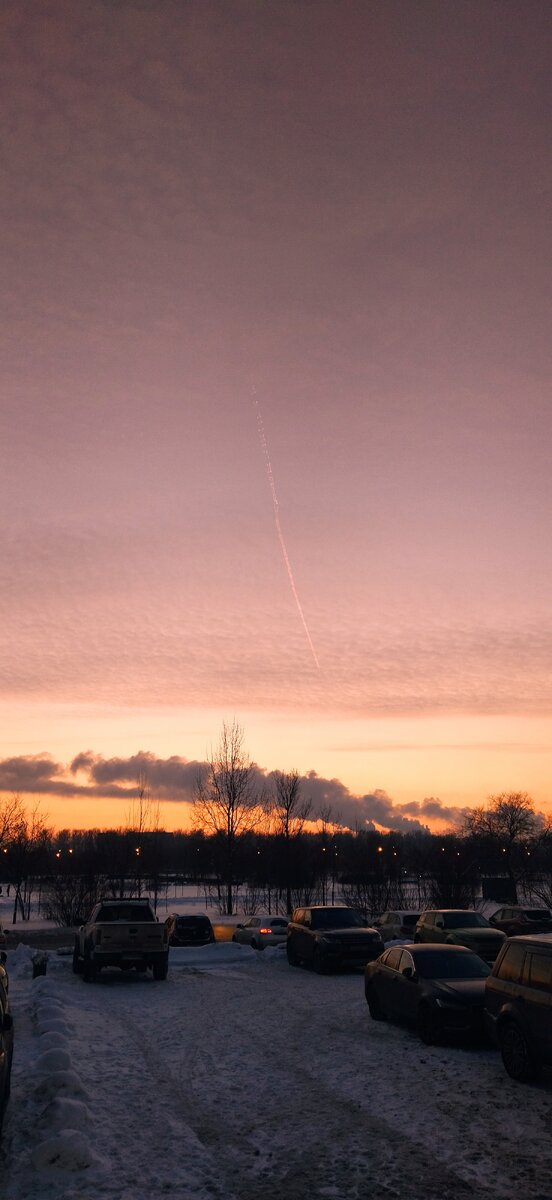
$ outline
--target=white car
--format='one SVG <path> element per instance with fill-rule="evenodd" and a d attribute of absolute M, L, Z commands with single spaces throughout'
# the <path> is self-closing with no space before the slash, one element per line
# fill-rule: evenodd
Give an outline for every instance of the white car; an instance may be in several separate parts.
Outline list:
<path fill-rule="evenodd" d="M 238 924 L 231 940 L 236 943 L 249 945 L 258 950 L 263 950 L 267 946 L 273 946 L 286 944 L 288 923 L 287 918 L 265 915 L 257 915 L 252 917 L 243 924 Z"/>
<path fill-rule="evenodd" d="M 410 910 L 392 910 L 382 914 L 371 923 L 378 929 L 384 942 L 396 939 L 413 939 L 416 925 L 421 913 Z"/>

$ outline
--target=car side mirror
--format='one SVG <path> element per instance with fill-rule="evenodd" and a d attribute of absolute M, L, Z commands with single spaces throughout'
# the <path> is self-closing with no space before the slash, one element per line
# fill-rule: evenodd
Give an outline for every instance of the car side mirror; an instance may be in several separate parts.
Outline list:
<path fill-rule="evenodd" d="M 408 966 L 402 969 L 401 974 L 406 978 L 410 980 L 414 979 L 414 972 L 412 967 Z"/>

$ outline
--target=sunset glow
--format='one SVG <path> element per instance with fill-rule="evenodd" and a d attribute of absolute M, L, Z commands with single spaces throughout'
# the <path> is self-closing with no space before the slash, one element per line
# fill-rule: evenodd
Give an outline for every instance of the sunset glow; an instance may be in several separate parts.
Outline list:
<path fill-rule="evenodd" d="M 2 226 L 2 415 L 0 640 L 0 790 L 37 798 L 57 828 L 123 825 L 139 761 L 147 762 L 166 829 L 188 826 L 194 773 L 217 742 L 223 720 L 237 719 L 261 773 L 297 768 L 315 805 L 327 801 L 342 818 L 391 828 L 458 823 L 462 810 L 504 790 L 529 792 L 538 809 L 552 814 L 552 726 L 550 502 L 550 8 L 543 4 L 372 3 L 167 0 L 163 3 L 45 0 L 33 8 L 9 0 L 3 5 L 5 161 L 9 173 Z"/>

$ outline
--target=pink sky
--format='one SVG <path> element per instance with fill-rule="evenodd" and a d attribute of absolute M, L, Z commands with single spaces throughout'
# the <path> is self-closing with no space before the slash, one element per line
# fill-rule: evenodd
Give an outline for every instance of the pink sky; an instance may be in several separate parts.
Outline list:
<path fill-rule="evenodd" d="M 90 748 L 95 760 L 204 760 L 225 718 L 242 722 L 249 751 L 264 770 L 298 768 L 362 797 L 384 794 L 399 814 L 436 796 L 449 811 L 503 790 L 528 790 L 543 809 L 552 797 L 550 583 L 550 257 L 552 27 L 549 2 L 260 0 L 44 0 L 33 6 L 5 0 L 0 17 L 3 49 L 2 364 L 0 789 L 32 790 L 37 755 L 55 765 L 42 792 L 53 820 L 64 825 L 119 822 L 121 798 L 68 766 Z M 182 780 L 168 793 L 169 766 L 159 787 L 168 826 L 185 824 L 188 794 Z"/>

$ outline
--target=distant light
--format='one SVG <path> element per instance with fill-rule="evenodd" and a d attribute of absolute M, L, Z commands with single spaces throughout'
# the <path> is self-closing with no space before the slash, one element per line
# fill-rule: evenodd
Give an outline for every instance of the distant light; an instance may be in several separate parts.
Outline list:
<path fill-rule="evenodd" d="M 379 853 L 383 852 L 383 848 L 382 846 L 378 846 L 378 848 L 377 848 Z"/>

